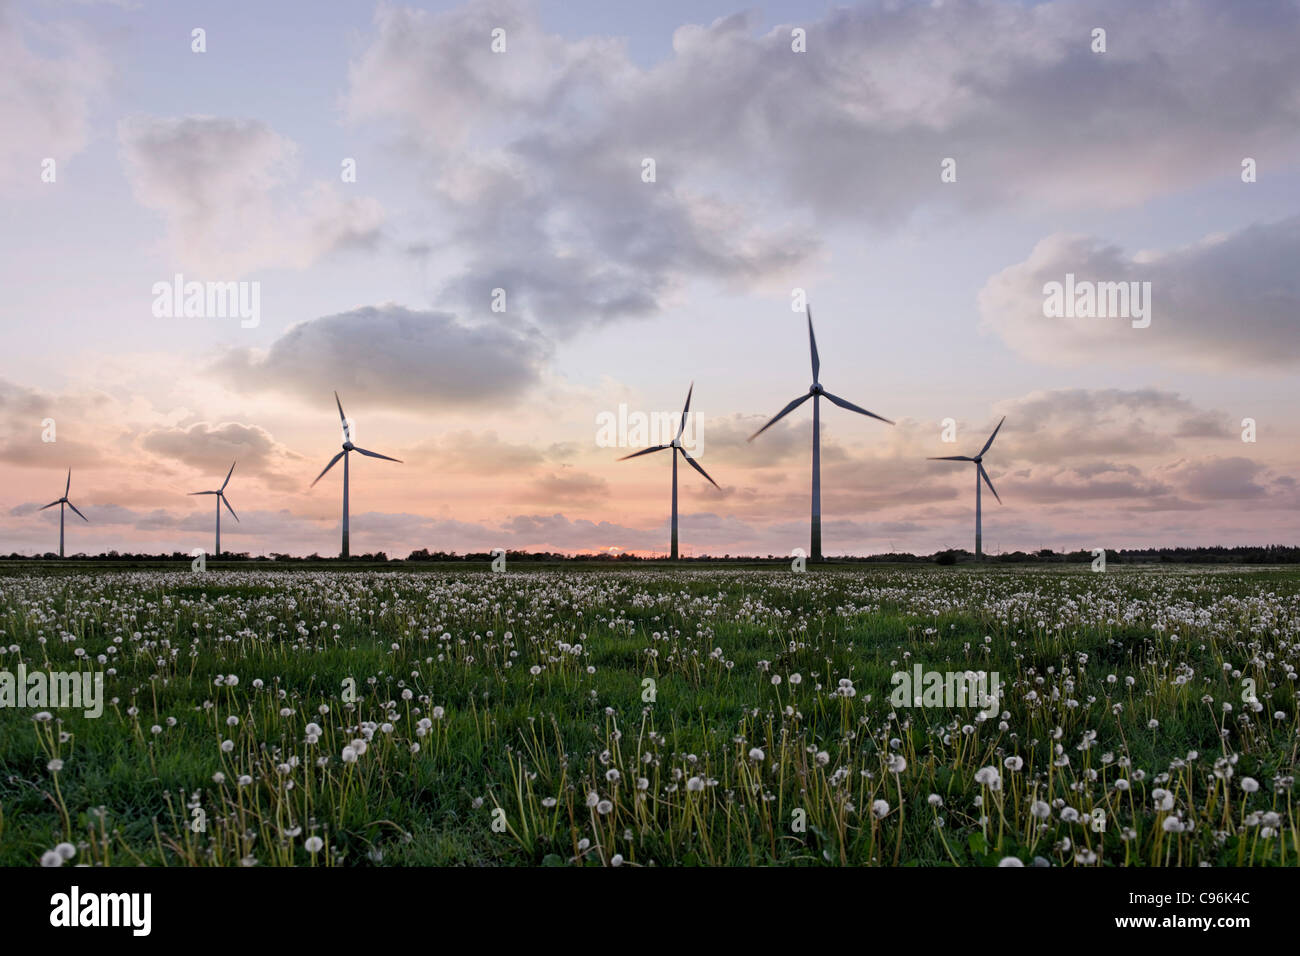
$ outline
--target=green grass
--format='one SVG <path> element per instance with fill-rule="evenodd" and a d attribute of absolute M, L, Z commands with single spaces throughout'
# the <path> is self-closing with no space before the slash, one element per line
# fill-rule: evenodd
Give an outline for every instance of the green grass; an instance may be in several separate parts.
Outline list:
<path fill-rule="evenodd" d="M 105 713 L 97 720 L 66 709 L 36 722 L 33 709 L 0 708 L 0 865 L 33 865 L 60 842 L 76 846 L 75 863 L 191 865 L 781 864 L 992 865 L 1007 857 L 1066 865 L 1295 865 L 1300 851 L 1291 793 L 1298 737 L 1296 668 L 1300 665 L 1300 570 L 1115 570 L 829 567 L 798 573 L 773 569 L 553 568 L 500 574 L 445 568 L 418 571 L 210 570 L 206 573 L 97 569 L 52 573 L 20 568 L 0 577 L 0 670 L 105 671 Z M 927 671 L 998 671 L 1004 687 L 1000 716 L 980 722 L 976 708 L 892 708 L 891 676 L 920 662 Z M 367 741 L 354 763 L 342 760 L 353 739 Z M 1244 679 L 1253 679 L 1258 706 L 1244 699 Z M 1088 823 L 1104 811 L 1104 831 Z"/>

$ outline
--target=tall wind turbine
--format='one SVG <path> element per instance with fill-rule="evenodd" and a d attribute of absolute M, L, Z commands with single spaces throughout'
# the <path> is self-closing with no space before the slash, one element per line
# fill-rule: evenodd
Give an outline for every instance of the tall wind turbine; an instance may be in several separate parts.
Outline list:
<path fill-rule="evenodd" d="M 807 393 L 793 400 L 747 440 L 752 440 L 810 398 L 813 400 L 812 478 L 811 529 L 810 560 L 822 561 L 820 494 L 821 490 L 820 447 L 820 400 L 824 397 L 837 406 L 893 425 L 893 421 L 879 416 L 829 392 L 819 382 L 820 362 L 809 307 L 806 311 L 807 316 L 813 381 Z"/>
<path fill-rule="evenodd" d="M 216 536 L 214 557 L 220 557 L 221 553 L 220 528 L 221 518 L 221 504 L 225 505 L 238 523 L 239 519 L 223 493 L 228 484 L 236 464 L 233 462 L 225 480 L 220 488 L 214 491 L 204 491 L 189 493 L 191 495 L 213 495 L 217 496 L 216 507 Z"/>
<path fill-rule="evenodd" d="M 1000 498 L 982 464 L 983 456 L 990 448 L 997 434 L 1005 420 L 1005 415 L 998 424 L 980 451 L 976 456 L 955 456 L 933 457 L 927 460 L 940 460 L 949 461 L 972 462 L 976 464 L 977 472 L 976 483 L 976 541 L 975 552 L 976 560 L 982 560 L 981 488 L 981 479 L 986 483 L 1000 505 Z"/>
<path fill-rule="evenodd" d="M 45 510 L 56 505 L 60 506 L 59 558 L 64 558 L 64 505 L 71 509 L 88 524 L 88 519 L 70 502 L 68 495 L 70 488 L 70 470 L 69 468 L 64 496 L 38 510 Z"/>
<path fill-rule="evenodd" d="M 684 460 L 717 488 L 721 489 L 696 460 L 687 453 L 681 442 L 689 410 L 693 388 L 693 382 L 689 388 L 677 435 L 670 444 L 653 446 L 622 457 L 618 460 L 625 460 L 667 449 L 673 450 L 672 483 L 671 545 L 670 560 L 677 560 L 679 555 L 678 542 L 678 474 L 677 453 L 681 454 Z"/>
<path fill-rule="evenodd" d="M 349 536 L 349 468 L 348 453 L 355 451 L 364 456 L 401 463 L 400 460 L 355 446 L 351 441 L 350 426 L 341 406 L 341 402 L 337 393 L 334 392 L 342 426 L 344 441 L 340 452 L 334 456 L 312 483 L 312 487 L 342 458 L 344 463 L 342 527 L 342 546 L 341 557 L 346 558 L 350 557 Z"/>

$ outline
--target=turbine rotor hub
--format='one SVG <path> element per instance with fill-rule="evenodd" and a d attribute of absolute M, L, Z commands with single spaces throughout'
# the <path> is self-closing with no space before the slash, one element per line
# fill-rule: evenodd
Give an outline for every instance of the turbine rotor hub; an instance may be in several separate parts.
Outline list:
<path fill-rule="evenodd" d="M 351 441 L 345 441 L 342 446 L 343 450 L 348 451 L 354 450 L 355 447 Z"/>
<path fill-rule="evenodd" d="M 809 389 L 809 394 L 816 396 L 824 393 L 824 387 L 818 383 L 812 384 Z"/>

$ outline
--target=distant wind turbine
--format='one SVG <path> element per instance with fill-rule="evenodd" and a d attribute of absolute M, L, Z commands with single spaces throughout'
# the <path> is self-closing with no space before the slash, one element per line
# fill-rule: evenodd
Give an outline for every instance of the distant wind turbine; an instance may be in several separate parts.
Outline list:
<path fill-rule="evenodd" d="M 894 425 L 892 421 L 862 408 L 825 390 L 819 381 L 820 362 L 813 328 L 810 307 L 807 314 L 813 382 L 807 393 L 793 400 L 747 440 L 752 440 L 810 398 L 814 400 L 813 413 L 811 533 L 810 561 L 822 561 L 820 493 L 821 489 L 820 448 L 820 401 L 823 396 L 837 406 Z"/>
<path fill-rule="evenodd" d="M 341 402 L 337 393 L 334 392 L 343 430 L 344 440 L 341 451 L 334 456 L 312 483 L 312 487 L 342 458 L 344 463 L 342 524 L 342 558 L 350 557 L 349 534 L 349 468 L 348 453 L 355 451 L 364 456 L 401 463 L 400 460 L 355 446 L 351 441 L 350 426 L 341 406 Z"/>
<path fill-rule="evenodd" d="M 679 555 L 678 542 L 678 476 L 677 453 L 681 454 L 684 459 L 716 488 L 720 488 L 695 459 L 690 456 L 682 445 L 681 441 L 688 415 L 693 389 L 693 382 L 689 389 L 679 428 L 676 436 L 670 444 L 653 446 L 622 457 L 619 461 L 668 449 L 673 449 L 672 486 L 671 542 L 670 560 L 677 560 Z"/>
<path fill-rule="evenodd" d="M 70 502 L 68 495 L 70 488 L 70 470 L 69 468 L 64 496 L 38 510 L 45 510 L 56 505 L 60 506 L 59 558 L 64 558 L 64 505 L 71 509 L 88 524 L 88 519 Z"/>
<path fill-rule="evenodd" d="M 981 487 L 981 479 L 986 483 L 1000 504 L 1000 498 L 982 464 L 984 454 L 989 450 L 997 434 L 1005 420 L 1005 415 L 998 424 L 980 451 L 976 456 L 955 456 L 933 457 L 927 460 L 935 460 L 969 462 L 975 463 L 977 468 L 976 489 L 976 539 L 975 552 L 976 560 L 982 560 Z"/>
<path fill-rule="evenodd" d="M 214 491 L 204 491 L 189 493 L 191 495 L 213 495 L 217 496 L 216 507 L 216 536 L 214 557 L 220 557 L 221 553 L 220 527 L 221 519 L 221 504 L 225 505 L 238 523 L 239 519 L 223 493 L 228 484 L 236 464 L 233 462 L 225 480 L 220 488 Z"/>

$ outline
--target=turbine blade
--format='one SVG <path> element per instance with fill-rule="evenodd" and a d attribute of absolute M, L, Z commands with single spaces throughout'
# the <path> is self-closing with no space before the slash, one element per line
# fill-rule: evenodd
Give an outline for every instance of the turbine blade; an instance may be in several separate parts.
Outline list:
<path fill-rule="evenodd" d="M 811 398 L 811 393 L 807 393 L 792 401 L 761 428 L 746 440 L 751 441 L 782 418 L 788 414 L 804 402 Z"/>
<path fill-rule="evenodd" d="M 693 391 L 693 381 L 689 389 L 678 432 L 675 440 L 680 440 L 684 431 Z"/>
<path fill-rule="evenodd" d="M 715 481 L 708 474 L 697 461 L 693 458 L 682 448 L 678 447 L 678 449 L 689 464 L 719 490 L 721 490 Z"/>
<path fill-rule="evenodd" d="M 990 490 L 998 501 L 999 505 L 1001 503 L 1000 498 L 987 473 L 984 469 L 981 462 L 977 467 L 981 476 Z"/>
<path fill-rule="evenodd" d="M 202 491 L 198 492 L 187 493 L 192 496 L 197 495 L 206 495 L 219 494 L 219 492 L 213 491 Z"/>
<path fill-rule="evenodd" d="M 818 383 L 819 379 L 820 362 L 812 323 L 810 306 L 806 306 L 810 344 L 810 351 L 812 366 L 814 384 Z"/>
<path fill-rule="evenodd" d="M 68 507 L 76 513 L 81 518 L 88 523 L 88 519 L 69 501 L 67 503 Z"/>
<path fill-rule="evenodd" d="M 67 475 L 67 481 L 65 487 L 65 499 L 70 491 L 70 476 L 71 472 L 69 467 Z"/>
<path fill-rule="evenodd" d="M 823 392 L 824 396 L 833 403 L 840 407 L 874 418 L 891 425 L 895 424 L 894 422 L 860 407 L 829 392 Z"/>
<path fill-rule="evenodd" d="M 354 446 L 354 450 L 363 455 L 370 457 L 402 463 L 401 460 L 387 456 L 357 447 Z"/>
<path fill-rule="evenodd" d="M 333 457 L 323 470 L 312 483 L 311 488 L 344 456 L 345 452 L 341 451 Z"/>
<path fill-rule="evenodd" d="M 622 457 L 616 460 L 621 461 L 659 451 L 671 447 L 668 445 L 652 446 Z"/>
<path fill-rule="evenodd" d="M 973 457 L 965 456 L 947 456 L 943 457 L 931 457 L 926 460 L 935 460 L 956 461 L 967 462 L 974 461 Z"/>
<path fill-rule="evenodd" d="M 220 488 L 222 492 L 228 484 L 231 476 L 233 472 L 235 465 L 233 461 L 231 468 L 225 480 Z"/>
<path fill-rule="evenodd" d="M 237 515 L 224 495 L 220 493 L 219 498 L 225 505 L 227 509 L 238 523 L 239 520 Z"/>
<path fill-rule="evenodd" d="M 59 499 L 37 510 L 45 510 L 60 504 L 65 499 Z"/>
<path fill-rule="evenodd" d="M 334 393 L 346 441 L 351 441 L 350 430 L 347 423 L 346 417 L 341 406 L 341 401 L 336 390 Z"/>
<path fill-rule="evenodd" d="M 989 449 L 1002 425 L 1005 421 L 1005 415 L 1003 417 L 979 453 L 981 457 Z"/>

